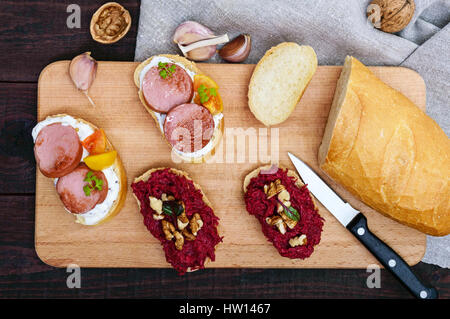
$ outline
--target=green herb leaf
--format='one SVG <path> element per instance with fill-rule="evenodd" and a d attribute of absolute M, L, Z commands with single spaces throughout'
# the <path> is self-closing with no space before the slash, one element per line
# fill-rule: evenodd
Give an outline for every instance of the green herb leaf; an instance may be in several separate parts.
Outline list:
<path fill-rule="evenodd" d="M 167 215 L 170 216 L 174 215 L 173 214 L 172 210 L 170 206 L 171 205 L 167 205 L 166 202 L 164 202 L 162 208 L 162 212 Z"/>
<path fill-rule="evenodd" d="M 163 213 L 169 216 L 173 216 L 175 213 L 175 216 L 178 216 L 184 212 L 184 208 L 183 207 L 179 202 L 173 201 L 164 201 L 163 204 L 162 209 Z"/>
<path fill-rule="evenodd" d="M 89 182 L 90 182 L 93 174 L 92 171 L 89 171 L 86 175 L 84 181 Z"/>
<path fill-rule="evenodd" d="M 94 176 L 92 171 L 89 171 L 86 175 L 84 179 L 85 182 L 89 182 L 84 186 L 83 185 L 83 190 L 86 196 L 90 196 L 91 192 L 94 190 L 102 190 L 103 182 L 103 180 L 98 178 L 95 175 Z"/>
<path fill-rule="evenodd" d="M 284 209 L 286 213 L 286 214 L 290 219 L 295 221 L 299 221 L 300 217 L 298 211 L 294 208 L 292 206 L 287 209 L 288 210 Z"/>
<path fill-rule="evenodd" d="M 215 88 L 209 88 L 209 95 L 212 96 L 217 96 L 217 92 Z"/>
<path fill-rule="evenodd" d="M 175 73 L 176 69 L 176 65 L 174 64 L 172 64 L 169 68 L 167 61 L 166 63 L 160 62 L 158 64 L 158 69 L 160 70 L 159 74 L 161 77 L 161 78 L 165 79 L 169 76 L 170 78 Z"/>
<path fill-rule="evenodd" d="M 84 192 L 86 196 L 90 196 L 91 190 L 90 186 L 88 185 L 90 184 L 88 184 L 84 186 L 83 189 Z"/>
<path fill-rule="evenodd" d="M 164 80 L 167 76 L 167 74 L 166 70 L 161 70 L 159 73 L 159 74 Z"/>
<path fill-rule="evenodd" d="M 287 217 L 294 221 L 299 221 L 300 219 L 300 215 L 296 209 L 291 206 L 289 208 L 284 205 L 277 197 L 276 201 L 283 207 L 285 214 L 286 212 Z"/>

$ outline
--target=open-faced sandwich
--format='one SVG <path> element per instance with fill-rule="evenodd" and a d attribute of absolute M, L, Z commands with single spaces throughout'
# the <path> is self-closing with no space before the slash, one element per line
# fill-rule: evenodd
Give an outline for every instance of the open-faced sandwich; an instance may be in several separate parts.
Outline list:
<path fill-rule="evenodd" d="M 76 222 L 85 225 L 98 225 L 115 216 L 121 209 L 125 200 L 127 186 L 125 170 L 117 153 L 112 145 L 108 140 L 103 130 L 86 121 L 64 114 L 52 115 L 40 122 L 32 129 L 32 136 L 35 144 L 34 152 L 37 165 L 42 174 L 53 179 L 58 194 L 66 210 L 76 217 Z"/>
<path fill-rule="evenodd" d="M 219 219 L 215 215 L 210 203 L 198 184 L 193 182 L 185 172 L 171 168 L 156 168 L 148 171 L 141 176 L 136 178 L 131 186 L 141 212 L 144 218 L 144 223 L 151 234 L 161 242 L 167 261 L 181 274 L 203 268 L 208 260 L 215 260 L 215 246 L 222 241 L 217 229 Z"/>
<path fill-rule="evenodd" d="M 139 90 L 139 98 L 147 110 L 152 116 L 161 132 L 175 153 L 185 161 L 194 162 L 201 162 L 214 153 L 214 149 L 221 139 L 223 131 L 223 103 L 218 90 L 218 86 L 212 79 L 201 72 L 194 63 L 180 56 L 163 54 L 151 57 L 137 67 L 134 74 L 134 81 Z"/>
<path fill-rule="evenodd" d="M 257 218 L 262 226 L 262 230 L 267 239 L 275 246 L 281 256 L 293 259 L 299 258 L 304 259 L 310 256 L 314 250 L 314 246 L 320 242 L 323 223 L 323 219 L 319 214 L 313 198 L 306 187 L 295 172 L 275 166 L 264 166 L 254 170 L 245 177 L 243 186 L 245 195 L 246 210 Z"/>

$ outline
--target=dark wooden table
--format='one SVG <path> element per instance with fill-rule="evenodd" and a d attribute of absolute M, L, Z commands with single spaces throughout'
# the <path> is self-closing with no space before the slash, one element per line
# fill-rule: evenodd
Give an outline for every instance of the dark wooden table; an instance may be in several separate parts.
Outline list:
<path fill-rule="evenodd" d="M 172 269 L 81 269 L 81 289 L 68 289 L 66 285 L 67 273 L 65 269 L 54 268 L 42 263 L 36 254 L 34 247 L 35 165 L 31 130 L 36 122 L 37 82 L 40 71 L 48 64 L 57 60 L 68 59 L 89 49 L 98 60 L 133 61 L 139 14 L 139 1 L 127 0 L 120 1 L 131 13 L 133 24 L 127 36 L 114 45 L 101 45 L 92 40 L 88 31 L 91 15 L 104 1 L 76 0 L 81 9 L 81 29 L 70 29 L 66 26 L 67 8 L 74 1 L 9 1 L 1 0 L 0 6 L 0 114 L 0 298 L 65 297 L 103 298 L 108 297 L 201 298 L 410 298 L 409 294 L 388 271 L 381 270 L 381 288 L 367 289 L 366 281 L 369 274 L 365 269 L 349 270 L 324 269 L 286 270 L 264 269 L 208 269 L 179 277 Z M 413 269 L 423 279 L 438 289 L 441 297 L 450 298 L 450 285 L 449 270 L 419 262 Z"/>

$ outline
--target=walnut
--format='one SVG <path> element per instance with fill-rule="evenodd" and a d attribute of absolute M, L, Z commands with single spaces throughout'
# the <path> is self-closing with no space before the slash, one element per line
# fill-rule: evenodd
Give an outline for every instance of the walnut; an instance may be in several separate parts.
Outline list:
<path fill-rule="evenodd" d="M 108 2 L 100 7 L 94 14 L 91 20 L 90 27 L 91 36 L 95 41 L 106 44 L 117 42 L 129 31 L 131 24 L 131 17 L 128 11 L 121 5 L 115 2 Z"/>
<path fill-rule="evenodd" d="M 267 195 L 267 199 L 269 199 L 278 194 L 284 190 L 285 190 L 285 187 L 281 184 L 281 180 L 278 179 L 273 182 L 270 183 L 268 187 L 267 192 L 265 192 Z"/>
<path fill-rule="evenodd" d="M 280 232 L 280 233 L 284 235 L 286 232 L 286 225 L 282 218 L 279 216 L 273 216 L 270 218 L 266 218 L 266 222 L 270 225 L 272 226 L 276 226 Z"/>
<path fill-rule="evenodd" d="M 182 250 L 184 243 L 184 238 L 182 234 L 180 232 L 176 231 L 174 232 L 175 242 L 175 246 L 177 250 Z"/>
<path fill-rule="evenodd" d="M 149 196 L 150 206 L 158 215 L 162 214 L 162 208 L 163 202 L 159 199 L 156 198 L 152 196 Z"/>
<path fill-rule="evenodd" d="M 284 211 L 280 213 L 280 215 L 283 220 L 290 229 L 292 229 L 297 225 L 298 221 L 293 220 L 288 217 Z"/>
<path fill-rule="evenodd" d="M 189 223 L 190 228 L 193 235 L 196 236 L 197 236 L 198 231 L 202 228 L 203 224 L 203 222 L 201 219 L 200 215 L 197 213 L 195 213 L 191 219 Z"/>
<path fill-rule="evenodd" d="M 415 4 L 413 0 L 373 0 L 369 5 L 366 12 L 370 21 L 375 27 L 380 29 L 385 32 L 393 33 L 398 32 L 405 28 L 413 17 L 415 9 Z"/>
<path fill-rule="evenodd" d="M 168 240 L 172 240 L 174 237 L 175 228 L 173 224 L 165 220 L 162 220 L 162 225 L 163 233 L 165 234 L 165 238 Z"/>
<path fill-rule="evenodd" d="M 306 245 L 307 241 L 307 238 L 305 234 L 302 234 L 302 235 L 295 237 L 291 238 L 289 241 L 290 246 L 293 247 L 301 246 Z"/>
<path fill-rule="evenodd" d="M 186 215 L 184 211 L 177 217 L 177 226 L 179 230 L 184 230 L 187 225 L 189 224 L 189 220 Z"/>
<path fill-rule="evenodd" d="M 280 201 L 284 203 L 285 201 L 289 201 L 290 200 L 290 196 L 289 192 L 285 189 L 284 189 L 277 195 L 279 196 L 277 196 Z"/>
<path fill-rule="evenodd" d="M 182 234 L 187 240 L 192 241 L 196 239 L 196 236 L 195 236 L 190 232 L 189 231 L 186 227 L 184 230 L 183 228 Z"/>

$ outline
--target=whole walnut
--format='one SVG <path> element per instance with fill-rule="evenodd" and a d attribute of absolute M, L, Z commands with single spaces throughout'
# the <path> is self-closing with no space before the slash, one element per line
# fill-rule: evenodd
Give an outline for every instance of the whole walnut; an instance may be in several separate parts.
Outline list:
<path fill-rule="evenodd" d="M 367 9 L 367 16 L 372 24 L 377 28 L 378 28 L 385 32 L 394 33 L 400 31 L 406 27 L 412 18 L 415 10 L 415 5 L 413 0 L 373 0 L 369 5 Z"/>

